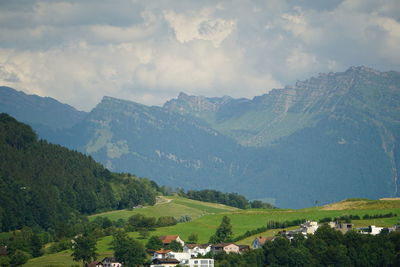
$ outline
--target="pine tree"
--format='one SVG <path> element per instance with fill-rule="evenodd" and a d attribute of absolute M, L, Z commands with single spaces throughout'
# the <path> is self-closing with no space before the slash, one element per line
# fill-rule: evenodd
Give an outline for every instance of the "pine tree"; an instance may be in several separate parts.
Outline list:
<path fill-rule="evenodd" d="M 222 219 L 220 226 L 217 229 L 214 235 L 210 237 L 210 238 L 209 242 L 212 243 L 217 244 L 215 243 L 229 242 L 231 239 L 233 234 L 232 230 L 232 226 L 231 226 L 229 217 L 225 216 Z"/>

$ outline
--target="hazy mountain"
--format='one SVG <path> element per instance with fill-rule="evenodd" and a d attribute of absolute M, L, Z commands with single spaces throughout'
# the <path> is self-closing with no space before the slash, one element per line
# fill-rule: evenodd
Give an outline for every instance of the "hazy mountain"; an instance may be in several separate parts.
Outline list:
<path fill-rule="evenodd" d="M 353 67 L 344 72 L 323 74 L 305 81 L 299 81 L 292 87 L 273 90 L 267 94 L 250 99 L 234 99 L 230 97 L 211 98 L 181 94 L 161 107 L 150 107 L 127 101 L 106 97 L 84 118 L 69 130 L 53 135 L 51 140 L 90 154 L 112 170 L 131 172 L 154 179 L 162 184 L 192 188 L 212 188 L 243 193 L 250 198 L 270 198 L 276 200 L 276 205 L 283 207 L 303 207 L 316 203 L 326 203 L 350 197 L 365 197 L 374 198 L 399 195 L 398 173 L 400 158 L 399 146 L 400 122 L 400 74 L 396 72 L 381 72 L 363 67 Z"/>
<path fill-rule="evenodd" d="M 48 97 L 42 97 L 35 95 L 28 95 L 23 92 L 15 90 L 11 88 L 3 86 L 0 86 L 0 112 L 6 113 L 10 114 L 18 120 L 33 125 L 40 127 L 46 127 L 54 130 L 56 129 L 69 128 L 81 120 L 86 116 L 85 112 L 77 110 L 71 106 L 63 104 L 52 98 Z"/>
<path fill-rule="evenodd" d="M 222 133 L 232 137 L 242 144 L 248 146 L 266 146 L 278 139 L 291 134 L 298 130 L 314 125 L 326 115 L 341 114 L 351 109 L 363 113 L 367 118 L 385 119 L 399 121 L 399 72 L 380 72 L 364 67 L 353 67 L 342 73 L 322 74 L 318 77 L 303 81 L 298 81 L 295 86 L 282 89 L 275 89 L 268 93 L 250 100 L 244 99 L 237 100 L 225 97 L 221 98 L 208 98 L 180 94 L 178 98 L 167 102 L 163 108 L 183 114 L 187 114 L 204 119 L 215 129 Z"/>
<path fill-rule="evenodd" d="M 64 144 L 89 154 L 113 170 L 133 172 L 141 176 L 147 176 L 169 186 L 183 186 L 187 188 L 198 188 L 203 187 L 221 188 L 225 182 L 220 178 L 232 179 L 240 173 L 240 161 L 235 153 L 243 154 L 245 149 L 230 139 L 218 133 L 203 122 L 168 111 L 160 107 L 150 107 L 136 103 L 108 97 L 104 97 L 101 102 L 90 112 L 86 118 L 70 130 L 67 134 L 76 137 L 71 139 L 73 143 L 64 142 Z"/>

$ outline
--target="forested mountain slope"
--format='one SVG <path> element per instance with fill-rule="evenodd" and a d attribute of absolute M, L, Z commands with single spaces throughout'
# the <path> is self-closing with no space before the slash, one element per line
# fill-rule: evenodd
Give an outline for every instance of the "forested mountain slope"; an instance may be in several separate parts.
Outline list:
<path fill-rule="evenodd" d="M 5 231 L 20 228 L 25 225 L 30 226 L 38 225 L 45 229 L 61 229 L 78 218 L 80 214 L 88 214 L 101 210 L 125 208 L 129 205 L 146 204 L 154 204 L 157 187 L 155 183 L 128 175 L 116 174 L 111 173 L 90 157 L 57 145 L 50 144 L 42 140 L 38 140 L 36 135 L 28 125 L 23 124 L 6 114 L 0 114 L 0 230 Z"/>

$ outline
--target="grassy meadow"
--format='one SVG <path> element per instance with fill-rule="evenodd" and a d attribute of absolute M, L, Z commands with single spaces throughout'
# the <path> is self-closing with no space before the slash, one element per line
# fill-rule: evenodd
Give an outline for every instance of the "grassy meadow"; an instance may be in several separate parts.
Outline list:
<path fill-rule="evenodd" d="M 352 200 L 344 201 L 320 207 L 315 207 L 297 210 L 286 209 L 252 210 L 242 210 L 218 204 L 201 202 L 173 196 L 174 197 L 168 197 L 158 204 L 153 206 L 129 210 L 121 210 L 102 213 L 90 216 L 90 220 L 98 216 L 104 216 L 114 220 L 121 218 L 126 219 L 136 213 L 140 213 L 146 216 L 160 217 L 161 216 L 173 216 L 178 218 L 184 215 L 189 215 L 192 219 L 192 221 L 167 227 L 158 228 L 149 232 L 149 237 L 153 235 L 179 235 L 183 240 L 187 240 L 188 236 L 193 233 L 197 233 L 199 238 L 198 243 L 204 243 L 208 242 L 209 237 L 213 234 L 220 223 L 223 216 L 226 215 L 230 218 L 234 234 L 234 238 L 246 232 L 266 225 L 267 221 L 289 221 L 298 219 L 317 220 L 328 217 L 332 218 L 347 215 L 357 215 L 361 217 L 366 214 L 371 215 L 386 214 L 390 212 L 398 215 L 397 217 L 385 218 L 380 218 L 368 220 L 352 220 L 356 227 L 360 227 L 372 225 L 388 227 L 400 222 L 400 200 Z M 48 254 L 41 257 L 29 260 L 25 266 L 31 267 L 42 266 L 62 266 L 69 267 L 80 263 L 73 262 L 70 256 L 71 251 L 65 251 L 54 254 Z M 113 254 L 110 248 L 111 236 L 107 236 L 99 239 L 97 246 L 100 259 Z M 273 236 L 283 229 L 274 229 L 244 239 L 236 243 L 250 245 L 256 236 Z M 142 239 L 136 231 L 128 234 L 141 242 L 146 243 L 147 239 Z M 292 229 L 297 227 L 291 227 L 287 229 Z"/>
<path fill-rule="evenodd" d="M 89 220 L 93 220 L 96 216 L 106 217 L 113 221 L 117 220 L 121 218 L 126 220 L 131 216 L 135 214 L 140 214 L 151 217 L 172 216 L 178 218 L 181 216 L 187 215 L 194 219 L 198 218 L 207 214 L 215 213 L 229 212 L 239 210 L 236 208 L 224 205 L 214 203 L 210 203 L 193 200 L 182 198 L 175 196 L 170 196 L 153 206 L 149 206 L 130 210 L 119 210 L 106 212 L 93 215 L 89 216 Z"/>

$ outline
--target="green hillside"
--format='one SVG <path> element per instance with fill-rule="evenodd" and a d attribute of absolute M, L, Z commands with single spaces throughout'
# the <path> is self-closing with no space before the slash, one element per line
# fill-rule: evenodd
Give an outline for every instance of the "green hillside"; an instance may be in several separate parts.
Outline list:
<path fill-rule="evenodd" d="M 347 215 L 357 215 L 361 217 L 367 214 L 369 215 L 386 214 L 390 212 L 398 215 L 396 217 L 365 220 L 354 220 L 355 227 L 360 227 L 369 225 L 386 226 L 392 226 L 400 221 L 400 200 L 352 200 L 344 201 L 327 206 L 295 210 L 291 209 L 253 210 L 242 210 L 216 204 L 190 200 L 174 196 L 165 198 L 172 201 L 166 201 L 151 207 L 146 207 L 129 211 L 119 211 L 96 214 L 89 217 L 92 219 L 96 216 L 103 216 L 114 220 L 131 216 L 132 214 L 139 213 L 149 216 L 179 216 L 186 212 L 190 212 L 195 219 L 189 222 L 167 227 L 158 228 L 149 235 L 179 235 L 183 240 L 187 240 L 188 236 L 193 233 L 197 233 L 199 237 L 198 243 L 204 243 L 208 242 L 209 237 L 213 234 L 220 223 L 223 216 L 226 215 L 231 219 L 234 235 L 236 237 L 246 232 L 266 225 L 267 221 L 288 221 L 298 219 L 317 220 L 329 217 L 335 217 Z M 25 266 L 32 267 L 47 265 L 69 267 L 73 262 L 69 256 L 71 252 L 69 250 L 55 254 L 50 254 L 30 260 Z M 97 245 L 99 258 L 112 255 L 112 252 L 110 248 L 111 236 L 106 236 L 99 239 Z M 274 235 L 280 230 L 276 229 L 253 235 L 237 242 L 239 244 L 250 244 L 255 237 L 261 235 L 270 236 Z M 146 244 L 147 239 L 142 239 L 137 232 L 131 232 L 129 235 Z M 296 228 L 291 226 L 289 229 Z"/>
<path fill-rule="evenodd" d="M 161 197 L 165 200 L 153 206 L 148 206 L 131 210 L 119 210 L 100 213 L 89 216 L 91 220 L 98 216 L 102 217 L 106 217 L 112 220 L 123 219 L 127 219 L 131 216 L 135 214 L 142 214 L 146 216 L 151 216 L 157 218 L 163 216 L 172 216 L 178 218 L 181 216 L 187 215 L 194 219 L 198 218 L 204 215 L 212 213 L 216 213 L 229 212 L 239 210 L 236 208 L 220 204 L 210 203 L 187 199 L 175 196 Z"/>

